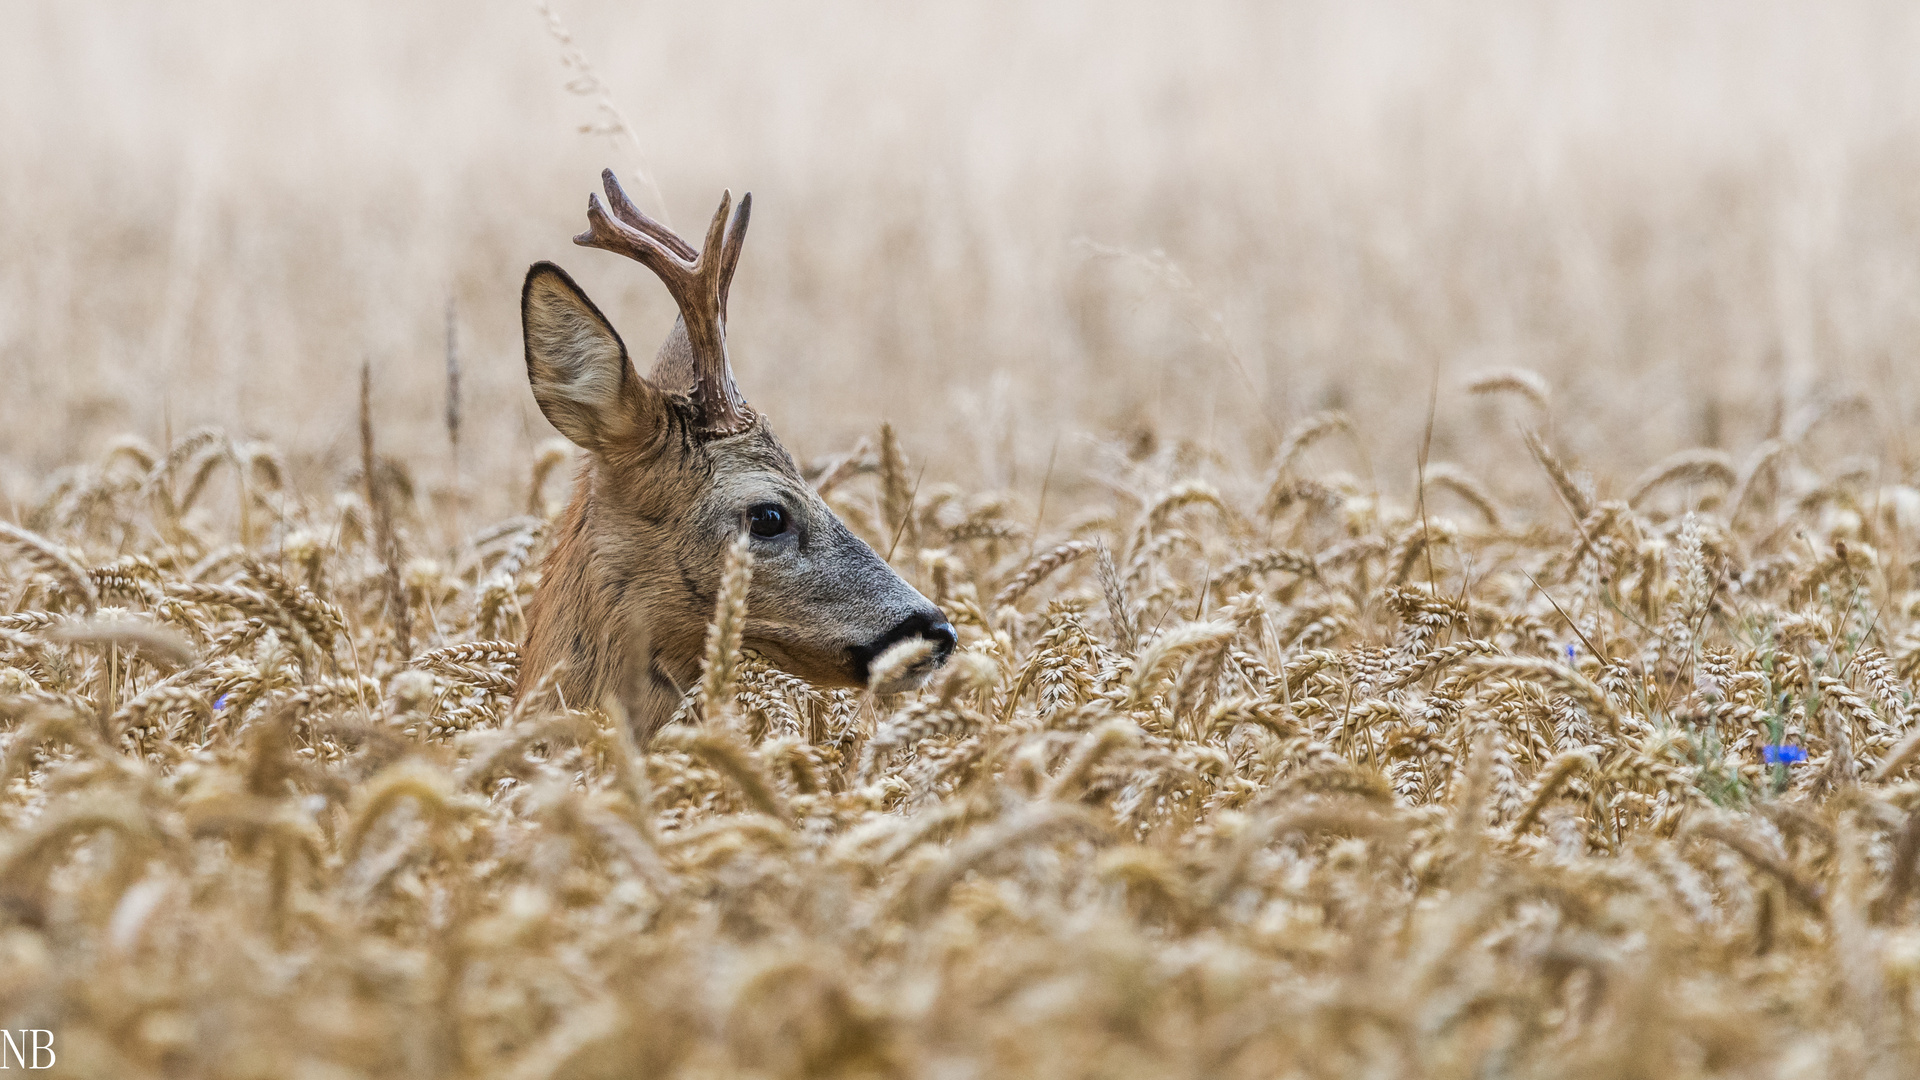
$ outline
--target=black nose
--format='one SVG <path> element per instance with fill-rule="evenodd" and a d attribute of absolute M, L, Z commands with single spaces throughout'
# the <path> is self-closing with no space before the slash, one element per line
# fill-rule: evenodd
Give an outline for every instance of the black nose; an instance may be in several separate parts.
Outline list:
<path fill-rule="evenodd" d="M 856 674 L 861 682 L 869 681 L 869 665 L 878 656 L 892 646 L 910 638 L 919 637 L 930 641 L 934 647 L 933 659 L 936 665 L 943 663 L 953 651 L 957 641 L 957 634 L 952 626 L 937 609 L 928 609 L 908 616 L 881 637 L 866 645 L 851 649 Z"/>
<path fill-rule="evenodd" d="M 922 635 L 935 644 L 935 661 L 943 664 L 953 651 L 957 642 L 957 635 L 953 626 L 943 618 L 933 622 L 922 631 Z"/>

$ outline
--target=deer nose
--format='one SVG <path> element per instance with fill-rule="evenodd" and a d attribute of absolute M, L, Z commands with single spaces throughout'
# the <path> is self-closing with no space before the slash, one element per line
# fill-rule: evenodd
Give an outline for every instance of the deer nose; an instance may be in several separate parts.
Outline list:
<path fill-rule="evenodd" d="M 957 644 L 957 635 L 953 626 L 942 617 L 922 631 L 922 635 L 934 643 L 936 662 L 943 663 L 951 654 Z"/>
<path fill-rule="evenodd" d="M 944 663 L 956 645 L 957 635 L 953 627 L 938 610 L 930 608 L 910 615 L 872 643 L 854 650 L 860 676 L 863 681 L 867 678 L 867 668 L 871 661 L 892 646 L 906 640 L 917 637 L 929 641 L 934 647 L 932 659 L 935 666 Z"/>

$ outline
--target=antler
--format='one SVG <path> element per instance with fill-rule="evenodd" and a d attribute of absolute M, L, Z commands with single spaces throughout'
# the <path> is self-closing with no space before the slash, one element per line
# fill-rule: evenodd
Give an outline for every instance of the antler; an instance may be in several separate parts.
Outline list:
<path fill-rule="evenodd" d="M 751 425 L 755 416 L 734 382 L 727 351 L 725 329 L 727 296 L 750 216 L 751 194 L 745 194 L 729 216 L 731 194 L 725 192 L 699 251 L 638 209 L 627 196 L 610 168 L 602 173 L 607 202 L 591 194 L 588 207 L 589 231 L 574 238 L 575 244 L 603 249 L 635 259 L 653 271 L 667 287 L 679 307 L 695 375 L 692 395 L 701 412 L 703 431 L 715 435 L 736 434 Z"/>

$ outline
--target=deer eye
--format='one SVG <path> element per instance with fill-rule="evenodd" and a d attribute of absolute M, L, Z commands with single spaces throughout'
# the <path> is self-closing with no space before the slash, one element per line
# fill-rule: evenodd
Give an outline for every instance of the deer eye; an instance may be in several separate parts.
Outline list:
<path fill-rule="evenodd" d="M 763 503 L 750 508 L 747 513 L 747 521 L 749 530 L 753 536 L 764 538 L 776 537 L 788 531 L 789 521 L 786 511 L 779 504 Z"/>

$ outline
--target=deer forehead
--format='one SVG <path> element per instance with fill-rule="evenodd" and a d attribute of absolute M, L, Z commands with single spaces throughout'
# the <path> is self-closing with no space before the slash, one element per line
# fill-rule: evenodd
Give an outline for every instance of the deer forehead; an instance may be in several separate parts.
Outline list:
<path fill-rule="evenodd" d="M 713 493 L 721 500 L 759 492 L 810 491 L 792 458 L 768 429 L 764 421 L 760 421 L 749 431 L 740 435 L 707 443 L 703 448 Z"/>
<path fill-rule="evenodd" d="M 632 486 L 636 501 L 652 501 L 664 517 L 678 518 L 701 530 L 730 535 L 739 528 L 739 515 L 756 504 L 775 502 L 792 509 L 809 501 L 813 493 L 791 461 L 777 445 L 740 445 L 753 435 L 749 433 L 716 443 L 690 447 L 685 457 L 655 463 L 653 476 L 637 477 Z"/>

